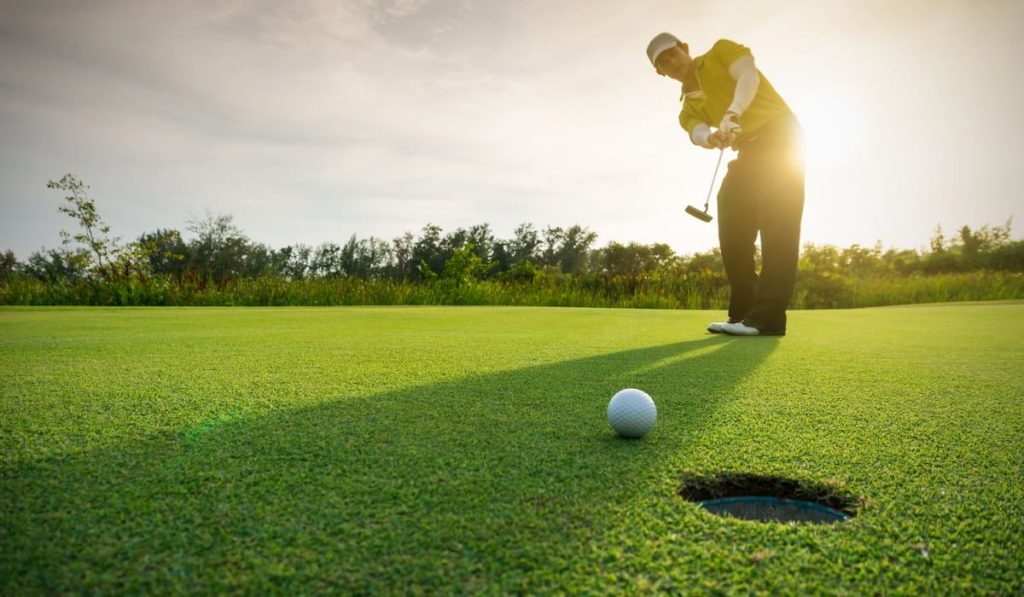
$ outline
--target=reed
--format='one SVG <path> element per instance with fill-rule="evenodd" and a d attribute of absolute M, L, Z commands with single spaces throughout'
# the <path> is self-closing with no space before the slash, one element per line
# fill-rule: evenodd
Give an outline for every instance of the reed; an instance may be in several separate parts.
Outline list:
<path fill-rule="evenodd" d="M 268 276 L 235 280 L 223 285 L 176 280 L 165 276 L 102 282 L 48 283 L 20 274 L 0 283 L 0 305 L 175 306 L 345 306 L 368 305 L 484 305 L 682 309 L 725 309 L 728 303 L 729 287 L 721 273 L 668 276 L 632 277 L 571 276 L 539 277 L 533 281 L 462 281 L 440 279 L 419 283 L 381 279 L 344 278 L 293 280 Z M 1024 299 L 1024 274 L 994 271 L 934 274 L 844 276 L 837 274 L 804 274 L 799 277 L 792 304 L 795 309 L 852 308 L 903 304 L 990 300 Z"/>

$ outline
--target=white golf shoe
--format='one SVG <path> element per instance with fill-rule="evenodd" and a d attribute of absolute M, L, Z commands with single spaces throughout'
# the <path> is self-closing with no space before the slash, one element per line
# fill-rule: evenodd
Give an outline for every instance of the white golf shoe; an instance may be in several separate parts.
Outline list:
<path fill-rule="evenodd" d="M 709 324 L 707 328 L 708 332 L 715 334 L 725 333 L 725 326 L 736 323 L 740 323 L 739 321 L 735 321 L 731 319 L 723 322 L 714 322 Z"/>
<path fill-rule="evenodd" d="M 740 321 L 736 323 L 725 323 L 722 327 L 722 332 L 729 335 L 738 336 L 755 336 L 760 335 L 760 329 L 746 325 Z"/>

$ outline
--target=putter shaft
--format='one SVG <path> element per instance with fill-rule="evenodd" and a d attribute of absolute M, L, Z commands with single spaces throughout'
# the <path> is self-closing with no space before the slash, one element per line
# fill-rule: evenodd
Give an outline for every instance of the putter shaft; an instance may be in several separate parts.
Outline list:
<path fill-rule="evenodd" d="M 709 203 L 711 194 L 715 183 L 722 159 L 724 155 L 725 148 L 724 147 L 720 149 L 720 154 L 716 164 L 716 166 L 706 199 L 704 208 L 704 212 L 707 213 L 709 209 Z"/>

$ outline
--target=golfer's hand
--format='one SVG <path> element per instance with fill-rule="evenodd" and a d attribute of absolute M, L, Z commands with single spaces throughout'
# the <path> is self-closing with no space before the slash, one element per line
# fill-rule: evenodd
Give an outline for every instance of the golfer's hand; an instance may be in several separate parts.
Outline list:
<path fill-rule="evenodd" d="M 717 133 L 723 141 L 723 147 L 727 146 L 731 146 L 735 143 L 736 139 L 742 132 L 738 119 L 738 115 L 733 112 L 726 112 L 719 125 Z"/>
<path fill-rule="evenodd" d="M 734 140 L 734 136 L 723 133 L 721 130 L 717 130 L 708 136 L 708 142 L 711 146 L 711 148 L 718 149 L 722 149 L 731 145 Z"/>
<path fill-rule="evenodd" d="M 739 122 L 739 115 L 731 111 L 725 113 L 719 125 L 718 130 L 728 135 L 738 136 L 741 132 L 741 128 Z"/>

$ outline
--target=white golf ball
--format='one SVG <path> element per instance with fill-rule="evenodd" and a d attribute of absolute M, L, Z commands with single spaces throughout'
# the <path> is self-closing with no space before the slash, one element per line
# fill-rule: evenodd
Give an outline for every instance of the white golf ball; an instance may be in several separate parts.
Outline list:
<path fill-rule="evenodd" d="M 608 422 L 618 435 L 628 438 L 640 438 L 647 434 L 655 425 L 657 416 L 656 406 L 652 398 L 646 393 L 638 389 L 628 388 L 616 393 L 609 403 L 607 410 Z"/>

